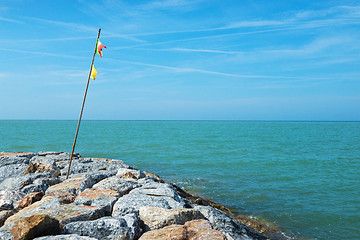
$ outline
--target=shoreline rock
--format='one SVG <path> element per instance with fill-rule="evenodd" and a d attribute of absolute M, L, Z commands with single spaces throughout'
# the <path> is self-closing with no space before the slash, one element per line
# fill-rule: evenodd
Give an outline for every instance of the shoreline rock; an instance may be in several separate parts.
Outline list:
<path fill-rule="evenodd" d="M 252 240 L 259 239 L 290 239 L 273 232 L 268 229 L 262 233 L 234 219 L 229 209 L 213 201 L 186 192 L 174 184 L 167 183 L 155 174 L 135 169 L 120 160 L 101 158 L 84 158 L 76 154 L 72 164 L 69 179 L 65 180 L 69 158 L 69 153 L 59 152 L 42 152 L 36 153 L 0 153 L 0 240 L 25 239 L 61 239 L 65 240 L 80 239 L 177 239 L 181 240 L 200 239 Z M 57 230 L 49 232 L 49 228 Z"/>

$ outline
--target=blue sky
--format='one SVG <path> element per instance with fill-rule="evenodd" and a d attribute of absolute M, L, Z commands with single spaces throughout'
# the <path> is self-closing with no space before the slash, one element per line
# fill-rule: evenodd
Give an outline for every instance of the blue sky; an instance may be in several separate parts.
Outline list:
<path fill-rule="evenodd" d="M 360 121 L 360 1 L 349 1 L 243 0 L 179 0 L 125 1 L 105 0 L 101 1 L 81 0 L 1 0 L 0 5 L 0 119 L 77 119 L 79 114 L 97 34 L 98 28 L 102 28 L 100 39 L 108 48 L 103 50 L 104 57 L 96 56 L 94 64 L 99 73 L 95 81 L 90 82 L 83 119 L 118 120 L 351 120 Z"/>

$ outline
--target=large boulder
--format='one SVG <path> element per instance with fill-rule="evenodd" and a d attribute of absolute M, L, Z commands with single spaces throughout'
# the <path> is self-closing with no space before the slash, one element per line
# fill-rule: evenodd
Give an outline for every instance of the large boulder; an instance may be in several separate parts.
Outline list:
<path fill-rule="evenodd" d="M 98 239 L 90 237 L 82 236 L 75 234 L 69 234 L 65 235 L 60 235 L 50 236 L 34 238 L 33 240 L 98 240 Z"/>
<path fill-rule="evenodd" d="M 57 167 L 56 162 L 56 158 L 52 157 L 54 155 L 48 155 L 44 156 L 35 156 L 31 159 L 29 164 L 24 172 L 24 176 L 25 175 L 29 173 L 40 173 L 47 172 L 51 173 L 56 176 L 60 176 L 61 174 L 60 169 Z"/>
<path fill-rule="evenodd" d="M 23 175 L 24 172 L 28 165 L 27 163 L 20 163 L 16 164 L 12 164 L 8 165 L 0 166 L 0 189 L 9 189 L 5 187 L 13 181 L 16 181 L 19 177 Z M 5 181 L 6 181 L 6 183 L 2 183 Z"/>
<path fill-rule="evenodd" d="M 34 193 L 27 194 L 23 199 L 19 201 L 18 206 L 19 209 L 24 208 L 38 201 L 40 201 L 44 194 L 41 192 L 32 192 Z"/>
<path fill-rule="evenodd" d="M 1 167 L 6 165 L 19 164 L 28 164 L 31 158 L 37 154 L 30 152 L 0 152 L 0 165 Z"/>
<path fill-rule="evenodd" d="M 173 225 L 167 226 L 163 228 L 150 231 L 143 234 L 138 240 L 166 240 L 170 239 L 177 240 L 224 240 L 228 239 L 219 231 L 213 229 L 209 221 L 201 219 L 203 220 L 194 220 L 186 222 L 184 225 Z"/>
<path fill-rule="evenodd" d="M 19 201 L 25 197 L 25 194 L 21 193 L 23 192 L 16 191 L 12 191 L 6 190 L 4 191 L 0 191 L 0 210 L 10 210 L 16 208 L 17 208 Z"/>
<path fill-rule="evenodd" d="M 33 213 L 39 213 L 40 216 L 45 209 L 56 207 L 61 205 L 58 199 L 54 197 L 44 197 L 39 201 L 38 201 L 27 207 L 19 211 L 15 214 L 6 219 L 4 226 L 1 228 L 8 230 L 10 230 L 17 222 L 23 218 L 28 217 L 29 217 L 36 214 Z"/>
<path fill-rule="evenodd" d="M 151 231 L 145 233 L 138 239 L 141 240 L 170 240 L 168 239 L 175 240 L 187 240 L 187 234 L 186 227 L 183 225 L 169 225 L 171 226 L 164 227 L 164 228 Z"/>
<path fill-rule="evenodd" d="M 74 204 L 79 205 L 94 206 L 99 207 L 103 209 L 105 213 L 105 215 L 110 215 L 112 211 L 112 208 L 115 202 L 119 197 L 120 196 L 118 192 L 113 190 L 104 190 L 90 189 L 86 189 L 77 196 L 74 202 Z"/>
<path fill-rule="evenodd" d="M 133 169 L 123 168 L 119 168 L 116 175 L 117 177 L 121 177 L 126 179 L 128 178 L 133 179 L 137 179 L 144 178 L 146 176 L 142 171 Z"/>
<path fill-rule="evenodd" d="M 68 224 L 64 226 L 63 233 L 68 234 L 70 233 L 75 234 L 73 233 L 83 236 L 89 236 L 94 237 L 98 239 L 111 240 L 127 239 L 128 240 L 136 239 L 140 236 L 141 232 L 139 224 L 137 219 L 133 219 L 137 216 L 135 215 L 129 216 L 125 218 L 119 218 L 105 217 L 92 221 L 85 221 L 73 222 Z"/>
<path fill-rule="evenodd" d="M 131 213 L 138 214 L 141 207 L 148 206 L 170 209 L 185 208 L 185 204 L 170 197 L 164 196 L 153 196 L 144 194 L 136 193 L 131 193 L 130 193 L 118 199 L 113 208 L 112 217 L 120 217 Z"/>
<path fill-rule="evenodd" d="M 212 225 L 214 229 L 220 231 L 230 240 L 234 239 L 235 240 L 239 240 L 268 239 L 260 233 L 233 219 L 228 215 L 226 213 L 214 208 L 210 206 L 204 206 L 196 205 L 193 209 L 199 210 Z"/>
<path fill-rule="evenodd" d="M 7 219 L 3 228 L 6 229 L 15 225 L 17 225 L 20 220 L 26 217 L 31 216 L 40 215 L 44 214 L 49 216 L 58 220 L 61 225 L 62 226 L 68 223 L 76 221 L 82 221 L 93 220 L 104 216 L 105 212 L 101 208 L 97 207 L 89 206 L 80 206 L 72 204 L 67 204 L 41 210 L 29 212 L 20 212 L 12 216 Z"/>
<path fill-rule="evenodd" d="M 168 197 L 173 199 L 176 201 L 180 202 L 182 200 L 181 199 L 177 192 L 170 184 L 164 183 L 160 183 L 152 181 L 150 182 L 145 184 L 141 187 L 135 189 L 130 192 L 133 194 L 141 194 L 151 196 L 164 197 Z"/>
<path fill-rule="evenodd" d="M 140 185 L 134 182 L 127 181 L 122 178 L 115 176 L 113 176 L 102 180 L 94 185 L 93 186 L 94 189 L 103 190 L 112 190 L 116 191 L 122 196 L 128 193 L 133 189 L 140 186 Z"/>
<path fill-rule="evenodd" d="M 91 186 L 95 183 L 94 182 L 91 176 L 83 175 L 80 175 L 73 177 L 66 180 L 61 183 L 52 186 L 47 189 L 46 194 L 50 194 L 51 192 L 62 191 L 66 191 L 73 194 L 77 195 L 81 192 L 88 188 L 93 187 Z"/>
<path fill-rule="evenodd" d="M 0 226 L 1 228 L 4 224 L 7 218 L 11 216 L 16 213 L 16 209 L 11 209 L 13 210 L 6 210 L 0 211 Z"/>
<path fill-rule="evenodd" d="M 219 231 L 212 228 L 212 226 L 208 220 L 200 219 L 186 222 L 184 225 L 186 226 L 187 232 L 187 236 L 188 240 L 225 240 L 226 238 L 224 234 L 223 234 Z"/>
<path fill-rule="evenodd" d="M 44 236 L 54 234 L 60 233 L 60 228 L 58 220 L 55 219 L 46 215 L 36 215 L 24 218 L 23 218 L 19 221 L 18 221 L 16 225 L 12 227 L 10 231 L 15 240 L 21 240 L 32 239 L 36 237 Z"/>
<path fill-rule="evenodd" d="M 116 217 L 132 213 L 138 214 L 140 207 L 146 207 L 146 206 L 163 208 L 166 209 L 170 209 L 187 208 L 188 206 L 187 204 L 177 193 L 169 184 L 153 182 L 155 181 L 151 180 L 145 183 L 142 187 L 133 189 L 129 194 L 127 194 L 120 198 L 118 200 L 115 204 L 113 209 L 112 216 Z"/>
<path fill-rule="evenodd" d="M 117 172 L 119 168 L 127 168 L 131 167 L 123 162 L 124 161 L 111 159 L 93 158 L 74 158 L 71 165 L 70 171 L 70 175 L 75 174 L 84 173 L 88 173 L 98 171 L 106 171 L 111 173 L 111 175 L 115 175 Z M 56 162 L 56 163 L 59 168 L 60 168 L 61 174 L 62 175 L 66 175 L 68 170 L 69 162 L 67 161 L 60 161 Z"/>
<path fill-rule="evenodd" d="M 201 219 L 205 217 L 197 210 L 180 208 L 182 209 L 166 209 L 155 207 L 141 207 L 139 210 L 139 217 L 142 221 L 145 227 L 146 232 L 147 231 L 162 228 L 166 226 L 173 225 L 173 224 L 182 225 L 186 223 L 184 222 L 190 221 L 196 219 Z"/>
<path fill-rule="evenodd" d="M 6 179 L 0 183 L 0 190 L 7 190 L 20 191 L 26 194 L 33 192 L 45 192 L 49 186 L 59 183 L 61 180 L 52 174 L 47 172 L 43 172 L 45 173 L 31 173 L 24 176 L 20 175 L 16 177 L 10 177 Z"/>
<path fill-rule="evenodd" d="M 67 204 L 71 203 L 75 201 L 76 195 L 67 191 L 68 190 L 58 190 L 56 191 L 51 191 L 46 193 L 44 197 L 56 197 L 62 205 L 63 204 Z"/>

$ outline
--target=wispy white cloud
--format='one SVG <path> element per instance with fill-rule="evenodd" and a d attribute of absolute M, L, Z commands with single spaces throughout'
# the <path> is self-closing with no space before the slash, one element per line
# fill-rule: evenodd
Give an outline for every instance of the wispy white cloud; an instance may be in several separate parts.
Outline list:
<path fill-rule="evenodd" d="M 54 26 L 60 26 L 70 30 L 74 30 L 84 32 L 89 32 L 94 33 L 92 32 L 97 32 L 98 29 L 97 28 L 88 26 L 80 23 L 76 23 L 59 21 L 48 19 L 39 18 L 35 17 L 24 17 L 30 20 L 46 24 Z"/>
<path fill-rule="evenodd" d="M 233 51 L 224 51 L 220 50 L 202 49 L 197 49 L 179 48 L 166 48 L 162 49 L 146 48 L 137 48 L 140 49 L 154 51 L 163 51 L 186 52 L 194 52 L 207 53 L 224 54 L 242 54 L 245 52 Z"/>
<path fill-rule="evenodd" d="M 320 10 L 304 10 L 287 13 L 288 18 L 278 19 L 270 19 L 238 21 L 232 22 L 219 27 L 198 29 L 191 29 L 174 31 L 150 32 L 132 34 L 132 36 L 143 36 L 160 35 L 184 33 L 203 32 L 209 32 L 236 29 L 247 28 L 266 27 L 268 28 L 261 31 L 247 31 L 242 34 L 252 34 L 270 31 L 282 31 L 298 29 L 303 29 L 339 25 L 347 25 L 360 24 L 360 6 L 337 6 L 331 8 Z M 184 1 L 170 1 L 166 4 L 173 5 L 180 4 Z M 158 6 L 163 1 L 157 1 L 153 3 Z M 230 36 L 232 35 L 218 34 L 220 36 Z M 216 37 L 217 35 L 207 37 Z"/>
<path fill-rule="evenodd" d="M 54 71 L 50 71 L 43 74 L 45 74 L 52 77 L 54 79 L 61 78 L 61 81 L 46 81 L 47 86 L 48 85 L 79 85 L 84 84 L 88 76 L 89 72 L 84 70 L 68 70 L 64 69 L 62 70 Z"/>
<path fill-rule="evenodd" d="M 295 49 L 286 49 L 268 50 L 262 51 L 265 53 L 279 54 L 286 55 L 305 55 L 314 54 L 332 47 L 339 46 L 343 46 L 347 43 L 349 43 L 352 41 L 350 37 L 344 36 L 337 36 L 335 37 L 324 37 L 317 39 L 312 42 L 305 45 L 299 48 Z"/>
<path fill-rule="evenodd" d="M 9 75 L 10 74 L 4 73 L 0 73 L 0 79 L 3 78 L 7 78 Z"/>
<path fill-rule="evenodd" d="M 185 10 L 184 8 L 191 8 L 198 4 L 199 3 L 204 1 L 202 0 L 155 0 L 141 6 L 141 8 L 146 9 L 170 9 Z"/>
<path fill-rule="evenodd" d="M 117 59 L 109 59 L 107 60 L 111 60 L 125 63 L 130 64 L 143 66 L 155 68 L 159 68 L 168 70 L 179 73 L 201 73 L 206 74 L 223 76 L 228 77 L 232 77 L 242 79 L 305 79 L 305 77 L 299 76 L 288 76 L 260 75 L 244 75 L 229 73 L 213 71 L 201 69 L 194 68 L 178 67 L 174 67 L 162 65 L 139 62 L 130 61 Z M 319 79 L 317 78 L 311 78 L 314 79 Z"/>
<path fill-rule="evenodd" d="M 186 38 L 173 40 L 158 42 L 149 43 L 136 45 L 120 47 L 115 47 L 111 49 L 116 50 L 117 50 L 133 48 L 148 46 L 160 45 L 165 44 L 171 43 L 180 42 L 190 41 L 207 39 L 218 38 L 222 38 L 235 36 L 253 34 L 269 32 L 272 32 L 286 30 L 297 29 L 295 28 L 278 28 L 276 29 L 261 30 L 255 31 L 241 32 L 226 34 L 220 34 L 207 36 L 199 37 Z"/>
<path fill-rule="evenodd" d="M 40 55 L 45 56 L 59 57 L 70 58 L 84 59 L 84 57 L 71 55 L 62 54 L 54 53 L 45 52 L 35 51 L 31 51 L 16 49 L 14 49 L 0 48 L 0 51 L 4 51 L 17 53 L 26 54 Z"/>
<path fill-rule="evenodd" d="M 0 17 L 0 21 L 3 21 L 13 23 L 19 23 L 23 24 L 24 22 L 21 21 L 16 19 L 12 19 L 8 18 Z"/>
<path fill-rule="evenodd" d="M 339 25 L 347 24 L 348 25 L 356 24 L 360 24 L 359 20 L 360 16 L 360 6 L 334 6 L 334 7 L 317 10 L 302 10 L 290 12 L 286 15 L 289 17 L 282 19 L 249 20 L 245 21 L 233 22 L 221 28 L 224 29 L 237 28 L 250 27 L 278 27 L 280 26 L 287 27 L 310 28 Z"/>
<path fill-rule="evenodd" d="M 65 29 L 71 29 L 75 31 L 82 32 L 90 33 L 93 35 L 97 33 L 98 32 L 98 28 L 93 27 L 79 23 L 68 22 L 58 21 L 47 19 L 38 18 L 30 17 L 25 17 L 28 19 L 39 22 L 49 25 L 55 25 L 61 27 Z M 129 40 L 137 42 L 146 42 L 143 40 L 130 35 L 124 34 L 114 33 L 107 31 L 105 35 L 102 36 L 102 38 L 120 38 Z M 87 37 L 82 37 L 64 38 L 42 39 L 44 40 L 39 39 L 35 39 L 25 40 L 23 41 L 67 41 L 78 40 L 94 38 L 94 36 L 89 36 Z"/>

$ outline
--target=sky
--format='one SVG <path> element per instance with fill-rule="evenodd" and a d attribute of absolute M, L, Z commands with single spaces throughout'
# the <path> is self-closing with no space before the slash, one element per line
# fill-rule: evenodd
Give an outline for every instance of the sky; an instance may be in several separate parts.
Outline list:
<path fill-rule="evenodd" d="M 96 55 L 94 65 L 99 73 L 95 80 L 90 81 L 83 117 L 88 120 L 255 120 L 306 121 L 360 121 L 360 0 L 271 0 L 151 0 L 147 1 L 131 0 L 1 0 L 0 8 L 0 119 L 27 119 L 78 120 L 98 31 L 101 27 L 100 41 L 108 47 L 103 50 L 103 57 Z"/>

